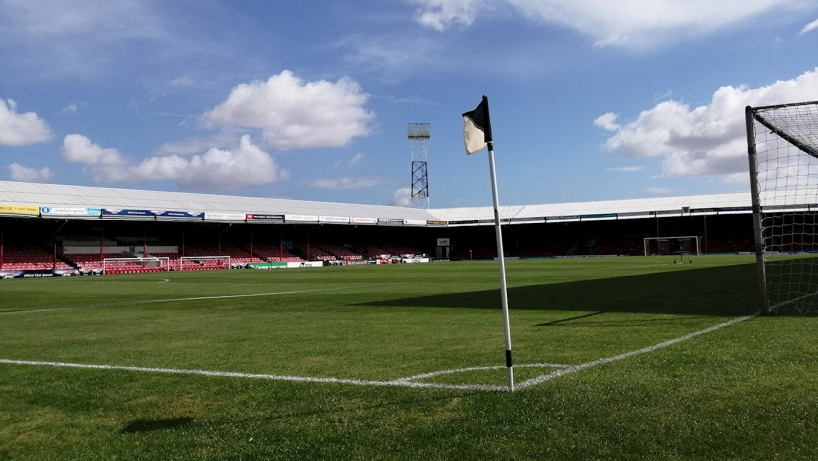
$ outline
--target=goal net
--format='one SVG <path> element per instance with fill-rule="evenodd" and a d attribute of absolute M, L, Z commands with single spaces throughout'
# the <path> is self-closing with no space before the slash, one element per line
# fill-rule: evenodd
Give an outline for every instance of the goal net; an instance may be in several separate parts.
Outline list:
<path fill-rule="evenodd" d="M 818 311 L 818 277 L 818 189 L 818 101 L 800 103 L 746 108 L 747 134 L 757 269 L 763 313 L 792 310 L 803 313 Z"/>
<path fill-rule="evenodd" d="M 644 252 L 645 256 L 654 255 L 688 255 L 692 254 L 696 255 L 700 255 L 700 245 L 701 237 L 697 236 L 669 236 L 667 237 L 652 237 L 644 238 Z"/>
<path fill-rule="evenodd" d="M 230 269 L 230 256 L 201 256 L 199 257 L 181 257 L 179 261 L 179 271 L 192 270 L 209 270 Z"/>
<path fill-rule="evenodd" d="M 140 257 L 136 258 L 103 258 L 103 274 L 110 274 L 133 273 L 154 272 L 161 272 L 170 270 L 170 263 L 168 257 Z"/>

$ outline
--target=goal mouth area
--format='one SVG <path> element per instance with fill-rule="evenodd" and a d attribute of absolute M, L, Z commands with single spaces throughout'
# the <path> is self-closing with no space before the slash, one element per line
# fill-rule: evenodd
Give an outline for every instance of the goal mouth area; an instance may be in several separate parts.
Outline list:
<path fill-rule="evenodd" d="M 818 199 L 818 101 L 801 102 L 745 108 L 745 114 L 755 246 L 757 281 L 762 314 L 794 310 L 800 313 L 818 313 Z"/>
<path fill-rule="evenodd" d="M 680 252 L 685 252 L 688 256 L 693 254 L 700 255 L 701 242 L 702 236 L 674 236 L 652 237 L 643 238 L 644 250 L 644 256 L 679 256 Z"/>
<path fill-rule="evenodd" d="M 179 258 L 178 263 L 177 270 L 181 271 L 192 270 L 214 270 L 231 269 L 231 256 L 184 256 Z"/>
<path fill-rule="evenodd" d="M 135 258 L 104 258 L 102 270 L 103 274 L 127 274 L 138 273 L 165 272 L 170 270 L 170 257 L 137 257 Z"/>

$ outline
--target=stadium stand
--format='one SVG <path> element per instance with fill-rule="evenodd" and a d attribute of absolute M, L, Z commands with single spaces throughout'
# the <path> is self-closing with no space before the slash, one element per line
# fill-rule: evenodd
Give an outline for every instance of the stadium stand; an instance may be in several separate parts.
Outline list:
<path fill-rule="evenodd" d="M 269 262 L 302 262 L 305 260 L 277 244 L 258 243 L 253 245 L 253 255 Z"/>
<path fill-rule="evenodd" d="M 376 244 L 378 245 L 371 244 L 367 245 L 365 250 L 367 254 L 373 257 L 377 257 L 385 255 L 390 256 L 402 256 L 406 255 L 411 256 L 420 255 L 424 253 L 415 248 L 405 245 L 390 243 L 385 244 Z"/>
<path fill-rule="evenodd" d="M 11 270 L 36 270 L 59 269 L 69 269 L 72 267 L 58 259 L 54 263 L 54 255 L 43 249 L 35 246 L 6 246 L 4 249 L 2 269 Z"/>
<path fill-rule="evenodd" d="M 535 247 L 528 247 L 517 250 L 515 256 L 522 257 L 536 257 L 559 256 L 566 254 L 563 245 L 550 244 L 548 245 L 543 245 Z M 492 255 L 496 256 L 496 249 Z"/>
<path fill-rule="evenodd" d="M 248 251 L 231 244 L 223 243 L 221 245 L 213 244 L 207 244 L 200 243 L 196 244 L 191 244 L 186 247 L 185 255 L 192 257 L 219 256 L 229 256 L 231 260 L 231 264 L 236 263 L 241 264 L 262 262 L 262 259 L 252 255 Z"/>
<path fill-rule="evenodd" d="M 308 245 L 304 243 L 302 244 L 296 244 L 295 247 L 296 251 L 300 252 L 301 254 L 308 255 L 308 260 L 315 261 L 335 261 L 338 259 L 336 256 L 329 253 L 321 249 L 318 245 L 312 244 L 308 246 Z"/>
<path fill-rule="evenodd" d="M 749 252 L 754 251 L 754 244 L 751 237 L 727 237 L 715 238 L 711 237 L 701 244 L 706 247 L 704 251 L 708 253 L 726 253 Z"/>
<path fill-rule="evenodd" d="M 363 256 L 350 250 L 346 248 L 342 245 L 330 243 L 322 243 L 317 245 L 322 250 L 329 254 L 334 256 L 340 260 L 362 260 Z"/>
<path fill-rule="evenodd" d="M 598 255 L 640 255 L 644 254 L 644 243 L 640 240 L 629 240 L 623 239 L 621 240 L 614 240 L 604 241 L 596 246 L 592 253 Z"/>
<path fill-rule="evenodd" d="M 63 257 L 77 268 L 81 270 L 98 270 L 103 268 L 103 260 L 101 259 L 99 254 L 92 254 L 68 254 Z M 105 253 L 101 256 L 104 258 L 122 258 L 122 253 Z"/>

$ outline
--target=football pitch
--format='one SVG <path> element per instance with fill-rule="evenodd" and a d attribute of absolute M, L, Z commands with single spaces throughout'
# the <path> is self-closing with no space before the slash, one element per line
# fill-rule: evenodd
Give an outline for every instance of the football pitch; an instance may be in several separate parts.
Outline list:
<path fill-rule="evenodd" d="M 818 454 L 818 355 L 815 316 L 759 316 L 753 256 L 694 256 L 692 264 L 674 264 L 671 257 L 582 258 L 509 261 L 507 265 L 516 392 L 505 392 L 504 346 L 497 263 L 488 261 L 274 270 L 241 270 L 0 281 L 0 459 L 788 459 L 814 459 Z"/>

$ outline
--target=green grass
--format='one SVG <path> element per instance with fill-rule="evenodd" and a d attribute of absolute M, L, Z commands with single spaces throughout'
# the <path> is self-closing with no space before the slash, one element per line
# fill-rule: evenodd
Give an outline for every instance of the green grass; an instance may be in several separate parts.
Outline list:
<path fill-rule="evenodd" d="M 813 341 L 818 325 L 812 316 L 757 317 L 660 349 L 562 376 L 511 394 L 479 390 L 389 387 L 8 364 L 0 364 L 0 459 L 814 459 L 818 454 L 818 365 Z M 289 376 L 384 381 L 438 371 L 504 364 L 504 352 L 497 266 L 493 261 L 264 271 L 197 272 L 5 281 L 0 282 L 0 359 L 216 371 Z M 577 365 L 655 345 L 756 311 L 755 272 L 751 256 L 694 257 L 694 264 L 674 265 L 671 258 L 599 258 L 508 262 L 508 275 L 513 347 L 516 364 L 555 363 Z M 448 374 L 425 379 L 423 383 L 503 386 L 506 372 L 501 368 Z M 516 367 L 517 382 L 543 375 L 554 369 Z M 267 295 L 209 299 L 184 299 L 250 294 Z"/>

